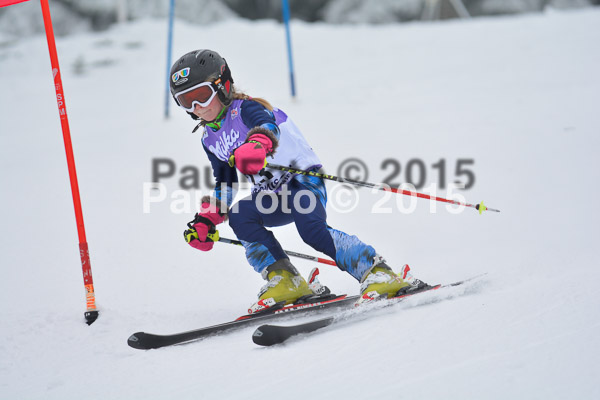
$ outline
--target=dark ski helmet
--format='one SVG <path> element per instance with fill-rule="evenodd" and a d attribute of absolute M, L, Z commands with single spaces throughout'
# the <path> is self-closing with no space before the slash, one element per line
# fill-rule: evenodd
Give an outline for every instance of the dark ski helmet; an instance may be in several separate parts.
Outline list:
<path fill-rule="evenodd" d="M 179 58 L 173 65 L 170 72 L 170 91 L 178 105 L 180 105 L 175 96 L 180 92 L 204 82 L 211 82 L 221 102 L 227 107 L 233 101 L 233 79 L 229 68 L 225 59 L 220 56 L 217 52 L 206 49 L 191 51 Z"/>

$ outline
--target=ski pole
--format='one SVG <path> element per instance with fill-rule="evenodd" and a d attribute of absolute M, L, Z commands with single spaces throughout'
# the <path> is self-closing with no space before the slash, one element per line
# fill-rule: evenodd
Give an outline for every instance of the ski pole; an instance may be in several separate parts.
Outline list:
<path fill-rule="evenodd" d="M 298 253 L 293 251 L 283 250 L 287 255 L 312 261 L 330 265 L 337 266 L 337 265 L 334 261 L 314 256 Z M 220 237 L 218 230 L 214 233 L 208 233 L 207 237 L 213 240 L 213 242 L 220 242 L 234 245 L 243 246 L 241 241 Z"/>
<path fill-rule="evenodd" d="M 365 187 L 411 196 L 453 204 L 455 205 L 469 207 L 478 210 L 481 215 L 483 211 L 501 212 L 500 210 L 487 207 L 483 202 L 475 205 L 466 203 L 462 203 L 457 201 L 407 190 L 392 188 L 389 185 L 377 184 L 329 175 L 317 172 L 302 170 L 275 164 L 267 163 L 265 167 L 279 170 L 295 174 L 308 175 L 339 182 L 351 184 L 356 186 Z"/>

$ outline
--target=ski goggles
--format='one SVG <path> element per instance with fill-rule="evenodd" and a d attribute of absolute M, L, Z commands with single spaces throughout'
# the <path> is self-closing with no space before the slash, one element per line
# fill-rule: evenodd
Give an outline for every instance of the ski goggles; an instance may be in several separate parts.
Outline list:
<path fill-rule="evenodd" d="M 217 93 L 212 82 L 204 82 L 191 87 L 176 94 L 174 97 L 180 107 L 189 112 L 193 112 L 196 104 L 202 107 L 208 106 L 214 98 Z"/>

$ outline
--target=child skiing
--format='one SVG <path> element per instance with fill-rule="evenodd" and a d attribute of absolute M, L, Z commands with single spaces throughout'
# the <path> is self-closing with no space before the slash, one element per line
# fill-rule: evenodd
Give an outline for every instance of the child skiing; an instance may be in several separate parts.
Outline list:
<path fill-rule="evenodd" d="M 212 250 L 214 243 L 210 236 L 219 224 L 228 220 L 236 236 L 244 245 L 248 262 L 267 282 L 258 295 L 258 301 L 250 309 L 256 312 L 280 302 L 291 304 L 313 293 L 306 281 L 297 271 L 268 227 L 282 226 L 293 222 L 304 242 L 335 260 L 340 269 L 347 272 L 361 283 L 360 291 L 366 301 L 379 296 L 393 296 L 400 291 L 407 291 L 422 287 L 424 283 L 411 277 L 406 266 L 398 276 L 374 249 L 357 238 L 328 226 L 326 220 L 326 188 L 321 178 L 265 168 L 267 158 L 278 164 L 304 170 L 317 171 L 321 166 L 320 161 L 299 130 L 284 112 L 271 106 L 265 99 L 252 98 L 235 90 L 230 70 L 225 60 L 217 52 L 205 49 L 189 52 L 176 61 L 171 69 L 170 90 L 177 104 L 187 112 L 204 130 L 202 141 L 204 149 L 212 165 L 216 186 L 213 196 L 206 196 L 202 199 L 200 209 L 184 234 L 190 246 L 203 251 Z M 252 194 L 232 206 L 238 179 L 236 168 L 252 183 Z"/>

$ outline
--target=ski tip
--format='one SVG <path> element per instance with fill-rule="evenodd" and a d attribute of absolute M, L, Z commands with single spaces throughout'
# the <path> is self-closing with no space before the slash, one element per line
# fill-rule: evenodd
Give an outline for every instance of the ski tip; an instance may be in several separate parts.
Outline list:
<path fill-rule="evenodd" d="M 144 350 L 148 348 L 142 345 L 142 341 L 144 337 L 146 334 L 143 332 L 138 332 L 133 334 L 127 339 L 127 344 L 131 347 L 136 349 L 140 349 Z"/>
<path fill-rule="evenodd" d="M 262 346 L 270 346 L 281 343 L 286 339 L 281 340 L 278 336 L 276 331 L 276 327 L 269 325 L 262 325 L 255 330 L 252 336 L 252 339 L 255 344 Z"/>
<path fill-rule="evenodd" d="M 263 346 L 270 346 L 283 343 L 291 337 L 301 334 L 310 333 L 330 325 L 335 321 L 334 317 L 328 317 L 322 319 L 290 326 L 262 325 L 255 330 L 252 337 L 254 343 Z"/>

